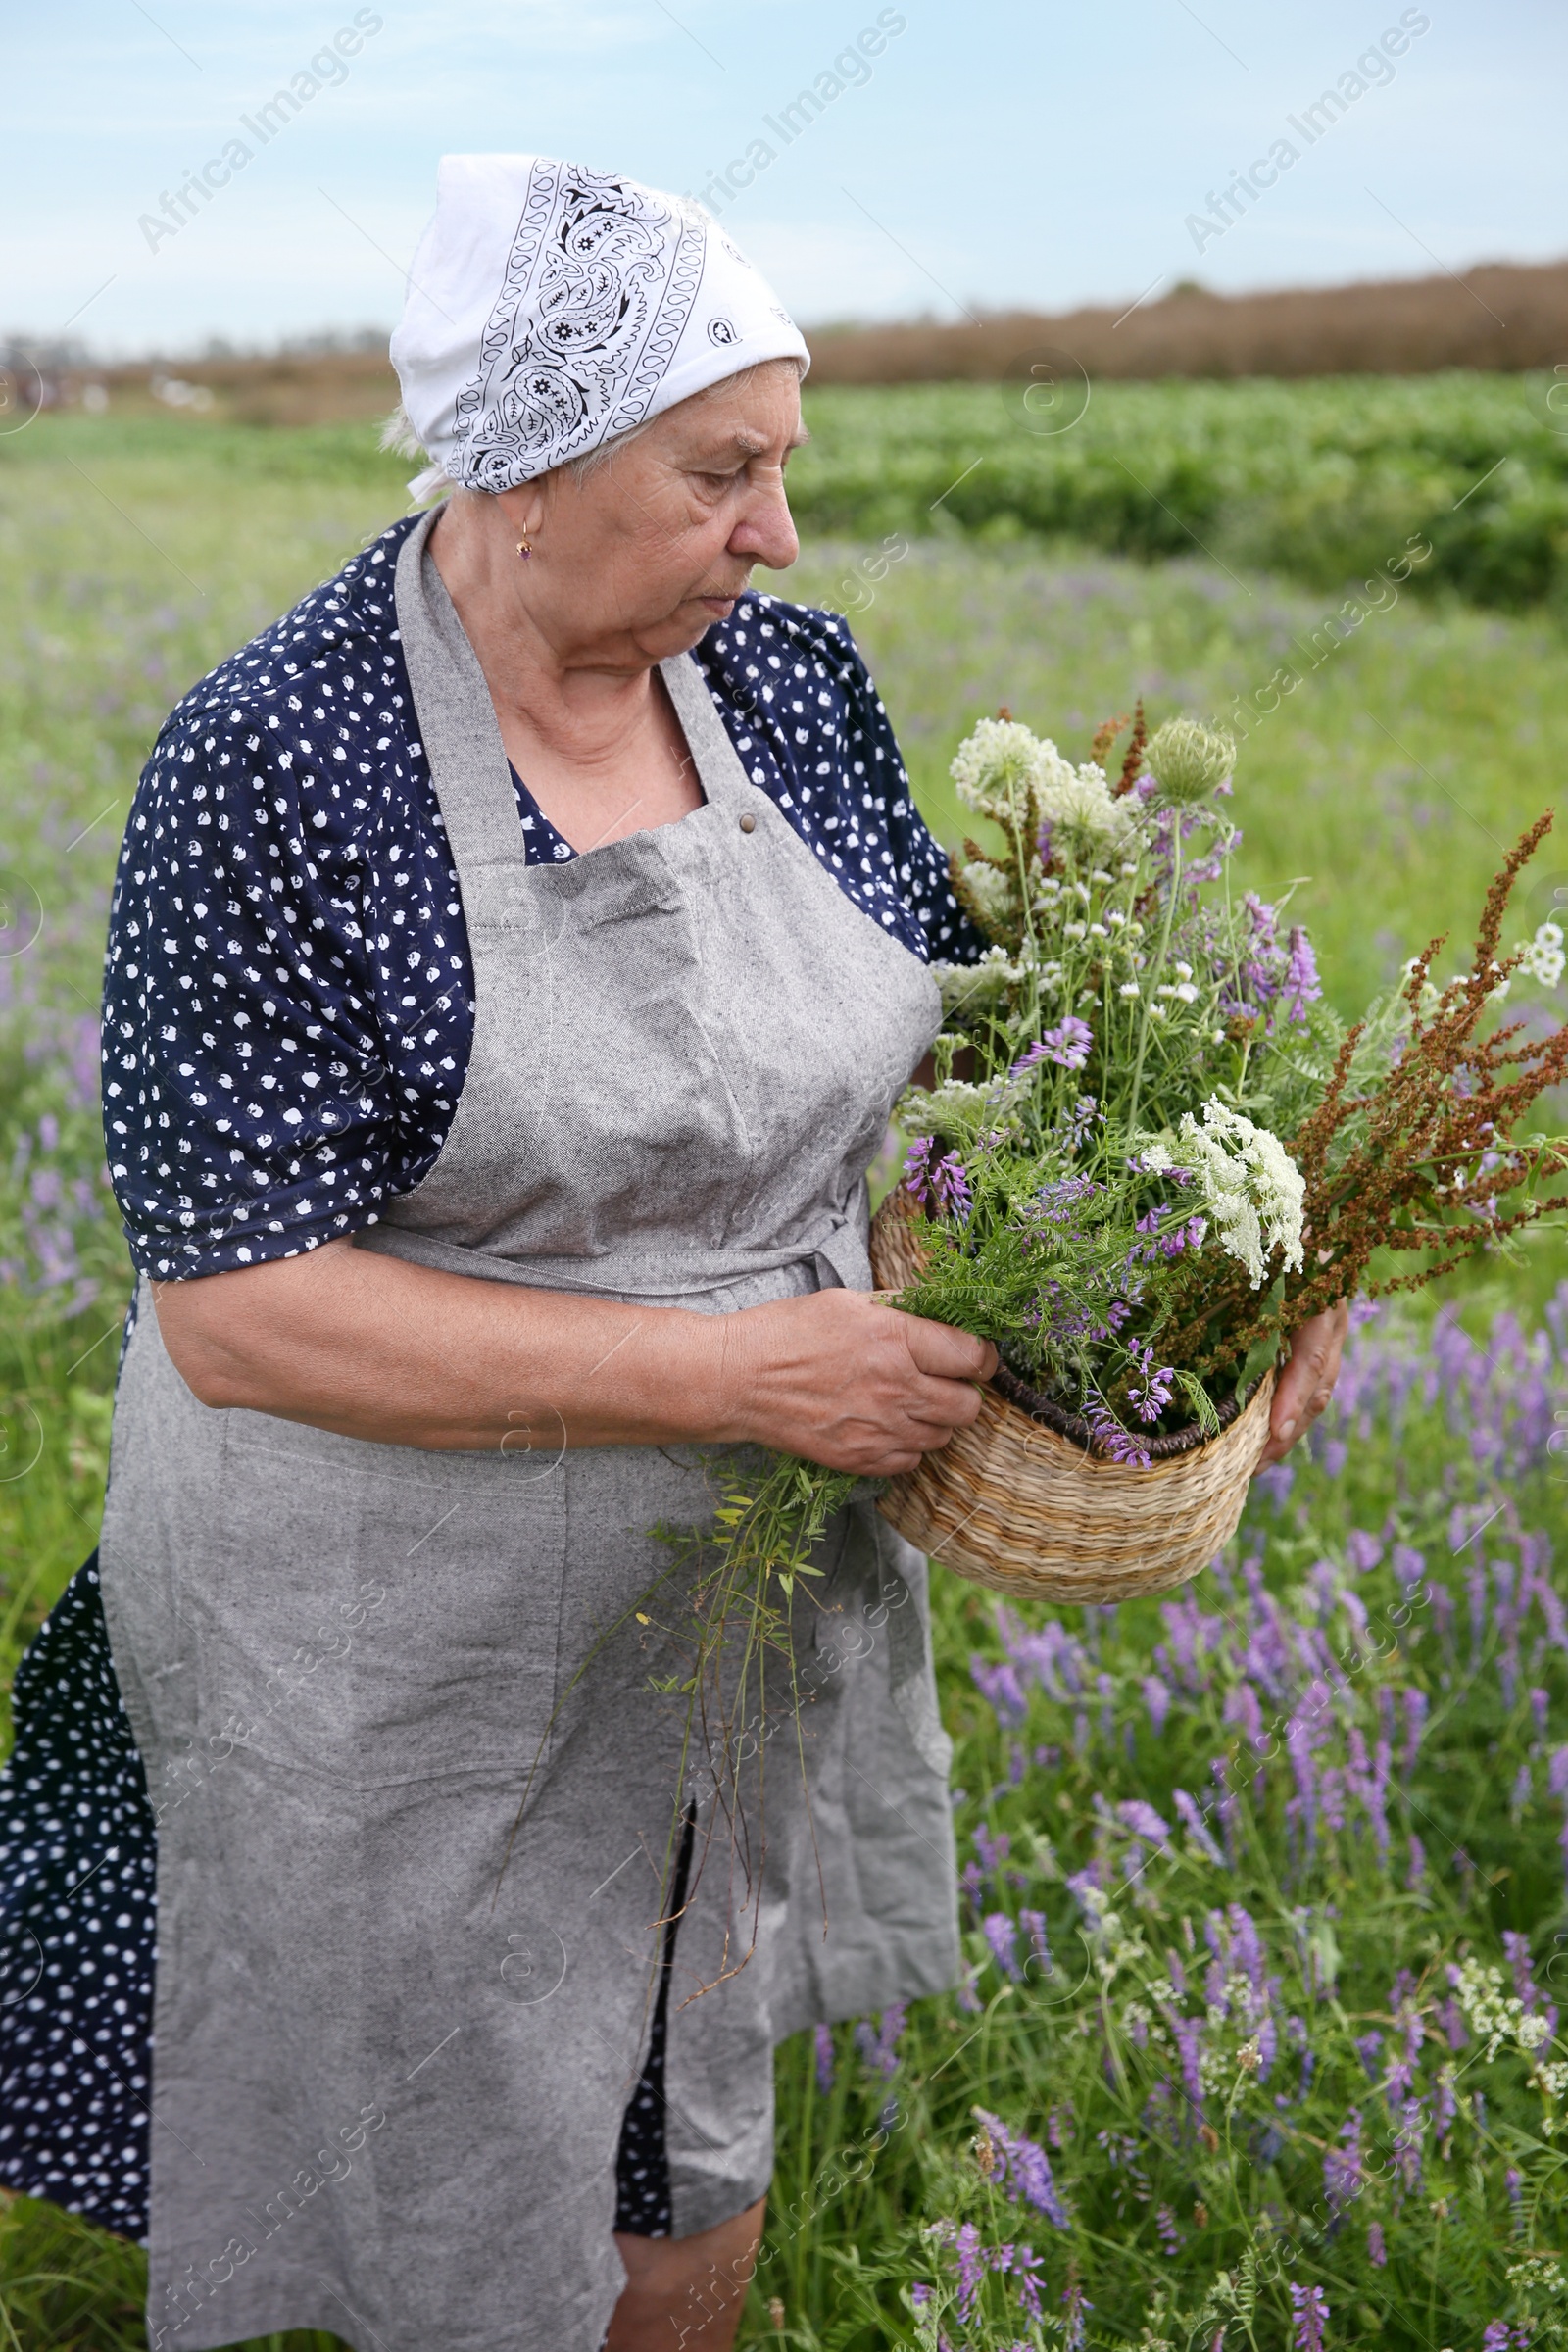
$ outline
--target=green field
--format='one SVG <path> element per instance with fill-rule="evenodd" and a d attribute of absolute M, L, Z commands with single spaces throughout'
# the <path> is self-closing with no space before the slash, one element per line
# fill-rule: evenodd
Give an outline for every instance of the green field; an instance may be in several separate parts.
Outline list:
<path fill-rule="evenodd" d="M 948 2277 L 953 2257 L 910 2234 L 934 2219 L 1039 2251 L 1043 2334 L 1002 2272 L 941 2327 L 954 2346 L 1288 2345 L 1298 2323 L 1290 2289 L 1327 2297 L 1330 2342 L 1483 2352 L 1483 2329 L 1507 2325 L 1509 2350 L 1564 2340 L 1568 2293 L 1547 2276 L 1568 2222 L 1556 2113 L 1518 2047 L 1453 2038 L 1447 1967 L 1524 1936 L 1548 1997 L 1568 1918 L 1559 1846 L 1568 1757 L 1568 1648 L 1546 1564 L 1568 1535 L 1554 1436 L 1568 1420 L 1568 1333 L 1539 1321 L 1568 1266 L 1552 1234 L 1464 1293 L 1462 1323 L 1370 1326 L 1349 1399 L 1312 1464 L 1258 1495 L 1241 1549 L 1260 1582 L 1195 1588 L 1206 1624 L 1143 1608 L 1083 1614 L 1031 1649 L 972 1590 L 939 1577 L 945 1715 L 958 1740 L 972 1988 L 915 2011 L 903 2034 L 781 2052 L 779 2209 L 744 2340 L 845 2352 L 935 2345 L 935 2305 L 912 2311 L 900 2289 Z M 1338 1004 L 1351 1011 L 1437 929 L 1463 940 L 1503 848 L 1559 792 L 1568 749 L 1558 568 L 1568 536 L 1564 456 L 1541 383 L 1440 378 L 1427 385 L 1107 387 L 1070 433 L 1030 439 L 985 387 L 818 396 L 798 476 L 806 554 L 780 592 L 851 610 L 933 823 L 957 837 L 946 762 L 974 718 L 1004 704 L 1079 759 L 1107 711 L 1245 713 L 1235 808 L 1248 882 L 1269 893 L 1293 880 Z M 0 1668 L 5 1669 L 96 1536 L 124 1263 L 99 1176 L 90 1054 L 107 886 L 135 775 L 164 712 L 194 679 L 402 510 L 401 476 L 365 430 L 297 433 L 44 420 L 0 445 Z M 138 2346 L 136 2257 L 31 2204 L 0 2211 L 0 2309 L 25 2348 Z M 976 2104 L 1049 2149 L 1068 2227 L 988 2180 L 972 2154 Z M 1410 584 L 1337 636 L 1347 590 L 1417 535 L 1435 550 Z M 1277 2048 L 1261 2072 L 1239 2057 L 1259 2018 L 1224 1986 L 1252 1966 L 1234 1905 L 1254 1925 Z M 1320 1681 L 1333 1700 L 1253 1778 L 1254 1710 L 1300 1714 Z M 1523 929 L 1568 902 L 1568 840 L 1529 882 Z M 1196 1984 L 1173 2041 L 1149 1979 L 1171 1983 L 1170 1954 Z M 1117 451 L 1162 504 L 1111 500 Z M 1399 1545 L 1423 1556 L 1431 1595 L 1411 1611 Z M 1343 2196 L 1349 2115 L 1362 2186 Z M 1018 1914 L 1041 1917 L 1049 1975 Z"/>

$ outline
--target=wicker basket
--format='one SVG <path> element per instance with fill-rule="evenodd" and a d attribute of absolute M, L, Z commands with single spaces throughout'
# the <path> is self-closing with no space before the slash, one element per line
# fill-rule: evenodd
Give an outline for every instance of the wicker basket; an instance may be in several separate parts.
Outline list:
<path fill-rule="evenodd" d="M 1111 1602 L 1169 1591 L 1189 1581 L 1212 1560 L 1238 1525 L 1251 1476 L 1267 1441 L 1274 1381 L 1270 1372 L 1216 1437 L 1205 1441 L 1196 1427 L 1156 1441 L 1149 1467 L 1120 1466 L 1087 1449 L 1087 1428 L 1003 1371 L 982 1393 L 979 1419 L 923 1459 L 918 1469 L 891 1480 L 878 1507 L 900 1534 L 960 1575 L 1010 1594 L 1064 1602 Z M 871 1260 L 878 1289 L 895 1294 L 914 1278 L 920 1264 L 906 1196 L 895 1192 L 871 1222 Z"/>

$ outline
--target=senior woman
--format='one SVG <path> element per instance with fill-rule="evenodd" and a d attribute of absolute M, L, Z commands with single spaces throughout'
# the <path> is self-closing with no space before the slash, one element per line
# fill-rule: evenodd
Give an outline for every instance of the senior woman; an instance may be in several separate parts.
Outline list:
<path fill-rule="evenodd" d="M 714 1450 L 759 1443 L 867 1475 L 905 1470 L 973 1417 L 991 1350 L 870 1299 L 864 1173 L 940 1016 L 928 960 L 979 953 L 909 795 L 883 711 L 841 621 L 747 591 L 798 553 L 782 486 L 808 353 L 772 294 L 706 216 L 631 182 L 539 158 L 448 158 L 392 353 L 441 505 L 398 525 L 189 694 L 159 737 L 128 825 L 110 933 L 103 1072 L 110 1162 L 141 1282 L 122 1367 L 102 1543 L 23 1665 L 4 1866 L 38 1966 L 9 2013 L 0 2177 L 151 2240 L 151 2342 L 206 2348 L 290 2328 L 327 2328 L 366 2352 L 566 2352 L 730 2343 L 771 2174 L 771 2057 L 780 2035 L 950 1985 L 958 1970 L 953 1854 L 919 1559 L 862 1503 L 830 1527 L 817 1594 L 798 1610 L 804 1759 L 767 1776 L 765 1815 L 735 1827 L 658 1679 L 678 1666 L 680 1605 L 655 1527 L 710 1524 Z M 1281 1447 L 1332 1384 L 1335 1333 L 1310 1332 L 1275 1406 Z M 146 2039 L 156 1828 L 156 2060 Z"/>

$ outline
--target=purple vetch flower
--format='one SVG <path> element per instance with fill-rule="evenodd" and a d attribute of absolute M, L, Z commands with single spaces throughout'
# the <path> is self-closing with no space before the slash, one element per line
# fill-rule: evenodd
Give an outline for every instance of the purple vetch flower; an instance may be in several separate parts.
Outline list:
<path fill-rule="evenodd" d="M 1086 1065 L 1094 1041 L 1094 1032 L 1088 1024 L 1076 1016 L 1068 1014 L 1054 1029 L 1045 1031 L 1033 1053 L 1043 1049 L 1051 1060 L 1070 1071 L 1078 1071 Z"/>
<path fill-rule="evenodd" d="M 1028 1975 L 1033 1964 L 1038 1962 L 1041 1974 L 1048 1977 L 1054 1973 L 1049 1944 L 1046 1916 L 1041 1911 L 1024 1908 L 1019 1912 L 1019 1925 L 1029 1941 L 1029 1954 L 1024 1965 L 1024 1974 Z"/>
<path fill-rule="evenodd" d="M 1147 1424 L 1154 1422 L 1172 1397 L 1175 1375 L 1174 1367 L 1154 1367 L 1152 1345 L 1134 1346 L 1130 1351 L 1137 1366 L 1137 1377 L 1129 1383 L 1129 1398 L 1138 1417 Z"/>
<path fill-rule="evenodd" d="M 1293 2342 L 1296 2352 L 1324 2352 L 1324 2333 L 1329 2308 L 1322 2288 L 1316 2285 L 1304 2286 L 1292 2282 L 1289 2289 L 1294 2317 Z"/>
<path fill-rule="evenodd" d="M 1512 2331 L 1508 2323 L 1500 2320 L 1494 2320 L 1485 2327 L 1482 2341 L 1482 2352 L 1509 2352 L 1513 2341 Z"/>
<path fill-rule="evenodd" d="M 885 2081 L 890 2081 L 898 2070 L 897 2047 L 906 2024 L 906 2003 L 895 2002 L 880 2016 L 880 2031 L 874 2032 L 868 2020 L 858 2022 L 855 2031 L 856 2045 L 868 2071 Z"/>
<path fill-rule="evenodd" d="M 1361 2143 L 1361 2118 L 1359 2112 L 1351 2109 L 1338 2135 L 1341 2144 L 1326 2151 L 1323 2161 L 1324 2186 L 1332 2226 L 1337 2226 L 1345 2212 L 1360 2193 L 1364 2182 Z"/>
<path fill-rule="evenodd" d="M 832 2090 L 836 2077 L 836 2052 L 831 2029 L 826 2023 L 817 2023 L 814 2034 L 816 2079 L 819 2091 L 825 2095 Z"/>
<path fill-rule="evenodd" d="M 1088 1403 L 1087 1414 L 1096 1444 L 1109 1459 L 1122 1466 L 1149 1467 L 1152 1457 L 1136 1437 L 1125 1430 L 1102 1400 L 1096 1399 Z"/>
<path fill-rule="evenodd" d="M 1152 1731 L 1157 1739 L 1162 1735 L 1172 1696 L 1168 1686 L 1156 1676 L 1151 1675 L 1144 1679 L 1142 1687 L 1143 1696 Z"/>
<path fill-rule="evenodd" d="M 1085 2297 L 1082 2287 L 1076 2279 L 1070 2279 L 1062 2297 L 1065 2316 L 1063 2323 L 1063 2336 L 1064 2352 L 1084 2352 L 1087 2334 L 1087 2315 L 1094 2307 Z"/>
<path fill-rule="evenodd" d="M 1322 990 L 1313 951 L 1307 932 L 1299 926 L 1292 926 L 1289 936 L 1289 954 L 1282 994 L 1282 1009 L 1288 1019 L 1298 1022 L 1304 1020 L 1307 1006 L 1321 998 Z"/>
<path fill-rule="evenodd" d="M 1423 2170 L 1423 2139 L 1428 2120 L 1424 2100 L 1411 2097 L 1401 2101 L 1398 2111 L 1398 2124 L 1393 2142 L 1399 2177 L 1404 2191 L 1413 2194 L 1420 2189 Z"/>
<path fill-rule="evenodd" d="M 991 1706 L 1004 1729 L 1015 1729 L 1027 1720 L 1028 1703 L 1015 1664 L 1008 1660 L 993 1664 L 977 1656 L 971 1657 L 971 1676 L 982 1695 Z"/>
<path fill-rule="evenodd" d="M 1026 2201 L 1062 2230 L 1070 2227 L 1069 2217 L 1056 2188 L 1050 2161 L 1043 2148 L 1023 2135 L 1013 2133 L 994 2115 L 978 2107 L 972 2110 L 990 2137 L 994 2155 L 993 2180 L 1004 2185 L 1014 2201 Z"/>
<path fill-rule="evenodd" d="M 1381 2070 L 1384 2039 L 1382 2034 L 1376 2031 L 1370 2031 L 1355 2039 L 1354 2045 L 1369 2079 L 1375 2082 Z"/>
<path fill-rule="evenodd" d="M 1386 2267 L 1388 2258 L 1383 2229 L 1380 2223 L 1374 2222 L 1369 2225 L 1367 2232 L 1367 2253 L 1369 2262 L 1376 2268 Z"/>
<path fill-rule="evenodd" d="M 1172 2259 L 1180 2252 L 1183 2241 L 1176 2221 L 1174 2210 L 1168 2205 L 1161 2205 L 1156 2209 L 1155 2218 L 1156 2230 L 1160 2238 L 1163 2252 L 1168 2259 Z"/>
<path fill-rule="evenodd" d="M 1383 1544 L 1377 1537 L 1358 1529 L 1351 1529 L 1346 1541 L 1346 1550 L 1351 1566 L 1357 1573 L 1366 1573 L 1378 1565 L 1383 1556 Z"/>
<path fill-rule="evenodd" d="M 1253 1485 L 1263 1489 L 1275 1510 L 1282 1510 L 1288 1499 L 1295 1484 L 1296 1468 L 1293 1463 L 1283 1462 L 1267 1466 L 1255 1474 Z"/>
<path fill-rule="evenodd" d="M 1201 2121 L 1204 2111 L 1204 2098 L 1201 2075 L 1201 2061 L 1203 2053 L 1203 2020 L 1169 2013 L 1167 2017 L 1168 2026 L 1179 2055 L 1183 2089 L 1196 2117 Z"/>
<path fill-rule="evenodd" d="M 987 1914 L 982 1921 L 982 1928 L 994 1961 L 1003 1974 L 1010 1980 L 1017 1981 L 1022 1975 L 1016 1956 L 1016 1925 L 1008 1915 L 1000 1911 Z"/>
<path fill-rule="evenodd" d="M 1407 1687 L 1403 1694 L 1405 1722 L 1405 1740 L 1403 1759 L 1403 1769 L 1407 1775 L 1413 1770 L 1429 1713 L 1429 1701 L 1425 1692 L 1414 1687 Z"/>
<path fill-rule="evenodd" d="M 1117 1806 L 1117 1815 L 1123 1826 L 1134 1835 L 1159 1846 L 1168 1841 L 1171 1833 L 1169 1827 L 1152 1807 L 1143 1800 L 1127 1800 Z"/>
<path fill-rule="evenodd" d="M 983 2283 L 990 2250 L 983 2245 L 978 2230 L 973 2224 L 965 2224 L 957 2230 L 954 2243 L 958 2278 L 957 2310 L 960 2319 L 967 2321 L 972 2317 Z"/>
<path fill-rule="evenodd" d="M 966 1222 L 972 1210 L 972 1196 L 966 1172 L 961 1161 L 956 1153 L 948 1153 L 931 1173 L 931 1190 L 944 1210 L 961 1224 Z"/>
<path fill-rule="evenodd" d="M 1178 1788 L 1171 1793 L 1174 1807 L 1189 1836 L 1205 1857 L 1217 1866 L 1224 1867 L 1225 1857 L 1206 1826 L 1196 1799 L 1184 1789 Z"/>
<path fill-rule="evenodd" d="M 1528 1694 L 1538 1734 L 1544 1736 L 1545 1732 L 1548 1701 L 1548 1695 L 1544 1689 L 1532 1688 Z"/>
<path fill-rule="evenodd" d="M 1525 2221 L 1523 2206 L 1523 2177 L 1517 2169 L 1510 2167 L 1505 2174 L 1505 2186 L 1510 2206 L 1512 2219 L 1512 2234 L 1517 2238 L 1524 2234 Z"/>

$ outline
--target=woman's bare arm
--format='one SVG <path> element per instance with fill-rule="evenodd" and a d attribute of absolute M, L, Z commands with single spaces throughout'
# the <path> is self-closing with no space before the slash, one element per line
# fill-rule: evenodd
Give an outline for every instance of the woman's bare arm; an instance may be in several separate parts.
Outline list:
<path fill-rule="evenodd" d="M 840 1469 L 877 1476 L 907 1469 L 978 1413 L 977 1383 L 995 1367 L 995 1350 L 968 1335 L 894 1311 L 858 1293 L 833 1289 L 721 1316 L 649 1305 L 630 1306 L 435 1271 L 339 1241 L 294 1258 L 154 1288 L 159 1326 L 172 1359 L 199 1400 L 214 1407 L 243 1407 L 369 1440 L 426 1448 L 551 1452 L 565 1446 L 694 1442 L 768 1444 Z"/>

